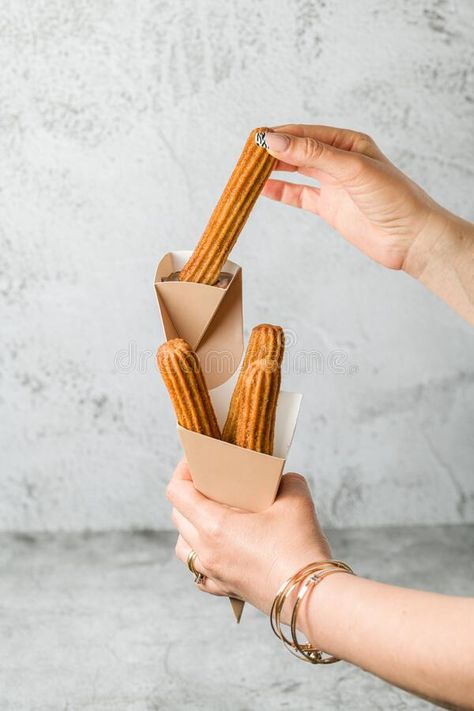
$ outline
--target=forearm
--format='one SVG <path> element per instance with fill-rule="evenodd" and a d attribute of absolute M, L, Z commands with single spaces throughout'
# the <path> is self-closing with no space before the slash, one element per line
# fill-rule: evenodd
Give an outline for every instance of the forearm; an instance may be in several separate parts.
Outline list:
<path fill-rule="evenodd" d="M 474 325 L 474 225 L 440 208 L 433 215 L 410 249 L 404 264 L 404 270 L 417 279 L 446 302 L 467 321 Z"/>
<path fill-rule="evenodd" d="M 447 708 L 474 709 L 474 600 L 447 596 L 399 588 L 345 574 L 338 574 L 327 577 L 309 593 L 300 611 L 300 627 L 311 642 L 324 651 L 354 664 L 402 688 L 434 701 L 455 704 Z"/>

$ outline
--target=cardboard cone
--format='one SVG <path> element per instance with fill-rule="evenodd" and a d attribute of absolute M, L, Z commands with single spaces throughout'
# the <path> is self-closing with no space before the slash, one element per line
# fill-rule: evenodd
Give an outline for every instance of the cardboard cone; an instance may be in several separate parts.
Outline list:
<path fill-rule="evenodd" d="M 242 275 L 240 267 L 231 261 L 225 263 L 223 270 L 231 275 L 231 280 L 226 288 L 194 283 L 162 280 L 183 267 L 191 252 L 179 251 L 166 254 L 159 263 L 155 277 L 155 287 L 164 331 L 167 339 L 179 337 L 187 341 L 199 357 L 201 367 L 209 389 L 217 387 L 228 380 L 238 368 L 243 352 L 242 296 Z"/>
<path fill-rule="evenodd" d="M 302 397 L 297 393 L 280 392 L 277 408 L 275 428 L 274 457 L 247 449 L 188 430 L 178 425 L 178 432 L 196 489 L 212 500 L 252 512 L 259 512 L 271 506 L 276 496 L 289 448 L 293 437 Z M 245 603 L 237 598 L 229 598 L 237 623 L 240 620 Z M 210 393 L 218 411 L 220 406 L 219 399 L 225 397 L 225 391 Z"/>
<path fill-rule="evenodd" d="M 186 340 L 197 353 L 220 426 L 224 424 L 243 353 L 242 276 L 240 266 L 228 260 L 222 270 L 232 275 L 226 288 L 186 282 L 162 281 L 171 274 L 181 270 L 192 253 L 185 251 L 167 253 L 159 263 L 155 276 L 155 287 L 161 318 L 166 339 L 180 337 Z M 263 510 L 272 504 L 275 498 L 297 420 L 301 399 L 300 394 L 280 392 L 275 427 L 274 457 L 259 453 L 195 433 L 178 426 L 179 434 L 196 488 L 210 498 L 228 505 L 255 512 Z M 229 597 L 236 622 L 240 622 L 245 602 L 236 598 Z"/>
<path fill-rule="evenodd" d="M 286 459 L 263 454 L 197 433 L 178 426 L 179 435 L 192 476 L 195 487 L 208 498 L 227 505 L 255 513 L 268 508 L 275 499 L 284 465 Z"/>
<path fill-rule="evenodd" d="M 236 619 L 237 624 L 240 623 L 241 618 L 244 608 L 245 602 L 237 598 L 229 597 L 229 599 L 235 619 Z"/>

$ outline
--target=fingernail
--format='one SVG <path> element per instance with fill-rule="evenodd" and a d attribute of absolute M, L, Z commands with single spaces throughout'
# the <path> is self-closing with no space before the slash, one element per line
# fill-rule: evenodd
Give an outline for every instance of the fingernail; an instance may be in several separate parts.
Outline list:
<path fill-rule="evenodd" d="M 267 132 L 265 135 L 265 143 L 267 144 L 267 148 L 275 152 L 283 152 L 288 148 L 290 141 L 289 137 L 287 135 L 274 132 Z"/>
<path fill-rule="evenodd" d="M 267 149 L 268 149 L 268 146 L 266 140 L 266 132 L 264 131 L 257 131 L 255 137 L 255 144 L 260 147 Z"/>

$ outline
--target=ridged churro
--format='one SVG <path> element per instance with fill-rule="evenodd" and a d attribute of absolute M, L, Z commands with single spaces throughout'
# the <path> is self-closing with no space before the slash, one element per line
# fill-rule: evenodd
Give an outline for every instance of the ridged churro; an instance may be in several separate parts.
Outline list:
<path fill-rule="evenodd" d="M 233 393 L 222 435 L 222 439 L 231 443 L 236 443 L 237 424 L 241 413 L 241 395 L 243 383 L 250 365 L 256 361 L 263 359 L 274 362 L 279 372 L 284 352 L 284 333 L 281 327 L 268 324 L 260 324 L 252 329 L 241 370 Z"/>
<path fill-rule="evenodd" d="M 174 407 L 178 423 L 185 428 L 214 438 L 221 439 L 221 435 L 209 394 L 200 366 L 198 358 L 187 342 L 178 338 L 167 341 L 159 348 L 157 354 L 157 363 Z"/>
<path fill-rule="evenodd" d="M 240 398 L 240 412 L 237 424 L 235 440 L 236 445 L 269 455 L 273 455 L 273 445 L 277 402 L 280 389 L 281 375 L 280 367 L 275 361 L 262 359 L 251 363 L 244 376 Z"/>
<path fill-rule="evenodd" d="M 275 164 L 276 160 L 267 152 L 264 138 L 267 128 L 257 128 L 252 131 L 246 143 L 239 159 L 200 239 L 192 255 L 180 273 L 180 281 L 196 282 L 211 285 L 216 284 L 222 268 Z"/>

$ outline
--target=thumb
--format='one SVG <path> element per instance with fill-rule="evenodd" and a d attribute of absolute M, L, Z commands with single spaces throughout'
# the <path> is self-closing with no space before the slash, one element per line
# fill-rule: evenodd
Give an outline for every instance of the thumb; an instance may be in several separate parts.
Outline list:
<path fill-rule="evenodd" d="M 312 168 L 318 169 L 336 178 L 346 178 L 355 168 L 360 166 L 360 161 L 365 159 L 359 154 L 339 149 L 309 136 L 301 137 L 274 131 L 266 131 L 264 139 L 269 153 L 285 163 L 299 167 Z"/>
<path fill-rule="evenodd" d="M 306 497 L 311 498 L 311 493 L 306 479 L 300 474 L 292 472 L 283 475 L 280 482 L 277 500 L 281 502 L 284 499 L 299 497 Z"/>
<path fill-rule="evenodd" d="M 183 457 L 179 462 L 176 467 L 172 478 L 175 480 L 187 480 L 192 481 L 192 477 L 186 459 Z"/>

